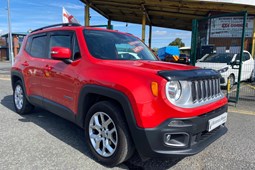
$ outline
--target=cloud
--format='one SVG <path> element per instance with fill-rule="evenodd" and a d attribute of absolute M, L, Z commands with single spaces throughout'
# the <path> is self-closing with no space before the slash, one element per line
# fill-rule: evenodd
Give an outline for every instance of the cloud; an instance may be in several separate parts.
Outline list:
<path fill-rule="evenodd" d="M 169 34 L 169 32 L 165 30 L 155 30 L 157 31 L 153 31 L 152 34 L 154 36 L 160 36 L 161 37 L 170 35 Z"/>
<path fill-rule="evenodd" d="M 62 7 L 60 8 L 64 7 L 68 9 L 84 9 L 84 5 L 75 4 L 71 3 L 52 3 L 48 5 L 56 7 Z"/>

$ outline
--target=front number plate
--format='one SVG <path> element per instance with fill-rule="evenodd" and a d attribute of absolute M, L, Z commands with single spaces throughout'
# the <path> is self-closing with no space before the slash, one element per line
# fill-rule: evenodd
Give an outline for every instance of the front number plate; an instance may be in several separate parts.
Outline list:
<path fill-rule="evenodd" d="M 214 118 L 209 120 L 208 123 L 208 130 L 209 132 L 221 125 L 227 121 L 227 112 L 224 113 Z"/>

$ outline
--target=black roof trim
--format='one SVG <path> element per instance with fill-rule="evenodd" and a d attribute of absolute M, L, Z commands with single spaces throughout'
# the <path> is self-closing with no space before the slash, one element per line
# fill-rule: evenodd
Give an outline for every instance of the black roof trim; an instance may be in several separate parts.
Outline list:
<path fill-rule="evenodd" d="M 31 33 L 41 30 L 48 28 L 56 27 L 61 26 L 63 27 L 68 26 L 82 26 L 80 24 L 76 23 L 59 23 L 61 24 L 56 24 L 47 26 L 33 30 Z"/>

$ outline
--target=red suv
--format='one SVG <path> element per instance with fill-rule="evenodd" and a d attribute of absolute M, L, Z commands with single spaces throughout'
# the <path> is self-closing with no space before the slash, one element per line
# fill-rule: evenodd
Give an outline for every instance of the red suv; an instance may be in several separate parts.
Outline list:
<path fill-rule="evenodd" d="M 221 136 L 226 133 L 225 123 L 227 119 L 227 100 L 220 88 L 220 75 L 216 71 L 208 69 L 200 69 L 196 67 L 178 64 L 162 62 L 137 38 L 129 34 L 116 31 L 81 26 L 74 24 L 59 24 L 35 30 L 26 37 L 13 66 L 11 72 L 14 105 L 17 113 L 22 114 L 30 113 L 34 106 L 39 106 L 75 123 L 84 129 L 86 136 L 86 142 L 92 154 L 98 162 L 108 166 L 115 166 L 130 158 L 136 149 L 142 158 L 182 156 L 192 155 L 198 153 Z"/>

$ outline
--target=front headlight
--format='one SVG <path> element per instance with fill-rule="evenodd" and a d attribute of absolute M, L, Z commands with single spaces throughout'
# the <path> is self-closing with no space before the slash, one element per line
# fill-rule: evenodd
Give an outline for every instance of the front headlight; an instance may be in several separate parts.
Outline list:
<path fill-rule="evenodd" d="M 169 83 L 167 87 L 167 93 L 170 100 L 170 101 L 174 102 L 178 100 L 180 98 L 181 94 L 182 91 L 180 82 L 178 81 L 173 81 L 169 82 Z"/>
<path fill-rule="evenodd" d="M 186 81 L 169 81 L 166 85 L 166 95 L 169 101 L 173 104 L 178 106 L 190 104 L 191 94 L 191 86 L 190 82 Z"/>
<path fill-rule="evenodd" d="M 217 71 L 220 73 L 223 73 L 227 71 L 229 68 L 230 67 L 225 67 Z"/>

